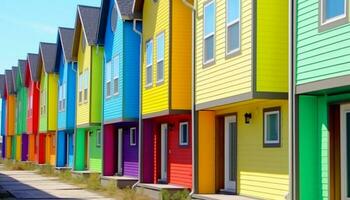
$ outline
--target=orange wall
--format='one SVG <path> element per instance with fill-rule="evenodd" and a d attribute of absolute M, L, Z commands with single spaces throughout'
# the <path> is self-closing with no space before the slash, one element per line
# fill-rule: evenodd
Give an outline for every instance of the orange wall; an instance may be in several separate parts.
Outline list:
<path fill-rule="evenodd" d="M 15 108 L 16 101 L 16 97 L 13 95 L 8 95 L 7 102 L 7 113 L 6 111 L 7 118 L 6 131 L 6 135 L 14 135 L 15 133 L 15 122 L 16 106 Z"/>

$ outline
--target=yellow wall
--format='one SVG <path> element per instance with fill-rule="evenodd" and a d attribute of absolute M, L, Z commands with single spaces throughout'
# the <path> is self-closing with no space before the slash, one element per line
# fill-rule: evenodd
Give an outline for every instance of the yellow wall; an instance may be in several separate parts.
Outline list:
<path fill-rule="evenodd" d="M 215 64 L 207 67 L 203 68 L 203 14 L 204 3 L 208 0 L 197 0 L 197 6 L 198 14 L 196 20 L 196 104 L 203 103 L 249 92 L 251 92 L 252 80 L 251 73 L 252 75 L 252 37 L 252 0 L 242 0 L 241 11 L 241 49 L 240 54 L 230 58 L 226 58 L 226 27 L 225 29 L 226 23 L 226 0 L 216 0 L 216 21 L 215 50 L 214 52 Z"/>
<path fill-rule="evenodd" d="M 288 1 L 286 0 L 279 1 L 273 0 L 266 0 L 262 1 L 257 1 L 257 74 L 257 91 L 280 92 L 288 92 Z"/>
<path fill-rule="evenodd" d="M 176 0 L 172 0 L 172 42 L 171 79 L 171 97 L 172 109 L 191 109 L 191 84 L 192 74 L 191 70 L 192 64 L 192 13 L 190 9 L 184 5 L 183 1 Z"/>
<path fill-rule="evenodd" d="M 8 95 L 7 102 L 8 103 L 7 108 L 7 118 L 8 116 L 7 123 L 7 135 L 14 135 L 15 133 L 15 126 L 16 104 L 16 96 L 12 95 Z"/>
<path fill-rule="evenodd" d="M 81 125 L 84 124 L 89 123 L 90 108 L 89 107 L 89 97 L 87 103 L 79 103 L 79 90 L 78 92 L 79 81 L 78 77 L 80 73 L 83 73 L 85 69 L 88 69 L 90 75 L 91 57 L 91 46 L 88 45 L 86 40 L 86 45 L 84 50 L 82 47 L 82 39 L 84 39 L 83 34 L 81 31 L 79 50 L 78 51 L 78 71 L 76 81 L 77 91 L 76 95 L 77 109 L 77 125 Z M 88 86 L 88 93 L 90 92 Z"/>
<path fill-rule="evenodd" d="M 57 130 L 57 119 L 58 111 L 57 113 L 58 101 L 58 74 L 49 74 L 48 77 L 48 97 L 47 95 L 48 101 L 48 114 L 49 112 L 48 119 L 48 129 L 49 131 L 53 131 Z"/>
<path fill-rule="evenodd" d="M 214 156 L 210 153 L 215 151 L 215 141 L 213 129 L 214 119 L 213 114 L 219 115 L 223 115 L 231 113 L 237 113 L 238 125 L 237 123 L 238 157 L 237 164 L 238 169 L 237 173 L 238 185 L 238 194 L 243 195 L 266 199 L 283 199 L 287 193 L 289 188 L 288 167 L 288 102 L 284 100 L 263 100 L 259 101 L 253 101 L 235 106 L 231 105 L 230 107 L 212 112 L 208 111 L 204 112 L 200 112 L 199 119 L 199 167 L 199 193 L 215 193 L 215 173 L 213 173 L 215 167 L 212 160 Z M 281 107 L 281 147 L 275 148 L 263 148 L 263 108 Z M 244 114 L 247 112 L 252 113 L 252 119 L 250 124 L 245 124 Z"/>
<path fill-rule="evenodd" d="M 12 137 L 14 136 L 7 136 L 5 137 L 6 143 L 6 157 L 7 159 L 11 159 L 12 151 Z"/>
<path fill-rule="evenodd" d="M 17 135 L 13 137 L 16 137 L 16 156 L 15 154 L 16 158 L 14 158 L 18 161 L 21 161 L 22 150 L 21 141 L 21 135 Z"/>
<path fill-rule="evenodd" d="M 143 10 L 143 66 L 142 99 L 142 114 L 148 114 L 163 111 L 169 109 L 169 97 L 168 93 L 169 87 L 169 32 L 169 0 L 159 0 L 156 2 L 153 0 L 145 0 Z M 156 63 L 157 57 L 156 47 L 157 45 L 156 38 L 158 34 L 162 33 L 163 31 L 165 35 L 165 46 L 164 69 L 164 81 L 161 85 L 157 86 L 156 81 Z M 145 43 L 151 39 L 153 39 L 153 86 L 150 88 L 146 88 L 146 50 Z"/>

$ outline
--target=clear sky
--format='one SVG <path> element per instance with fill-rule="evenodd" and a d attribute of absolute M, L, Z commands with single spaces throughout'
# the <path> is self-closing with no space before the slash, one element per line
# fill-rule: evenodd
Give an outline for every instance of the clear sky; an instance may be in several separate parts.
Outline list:
<path fill-rule="evenodd" d="M 18 60 L 26 58 L 27 53 L 38 53 L 39 42 L 56 42 L 57 36 L 57 27 L 73 27 L 74 25 L 76 12 L 76 6 L 80 4 L 83 5 L 100 6 L 102 0 L 1 0 L 0 3 L 0 73 L 4 73 L 4 70 L 13 66 L 17 66 Z"/>

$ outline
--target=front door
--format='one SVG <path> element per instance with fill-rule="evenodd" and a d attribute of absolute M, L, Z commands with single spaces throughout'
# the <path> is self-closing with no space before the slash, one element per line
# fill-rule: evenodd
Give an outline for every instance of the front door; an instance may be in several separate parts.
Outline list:
<path fill-rule="evenodd" d="M 341 105 L 341 158 L 341 199 L 344 200 L 349 200 L 350 198 L 350 185 L 349 183 L 350 179 L 349 175 L 350 175 L 350 126 L 350 104 Z"/>
<path fill-rule="evenodd" d="M 168 148 L 167 141 L 168 129 L 168 125 L 166 124 L 161 124 L 161 139 L 160 137 L 161 143 L 161 178 L 160 182 L 166 183 L 167 181 L 167 166 Z"/>
<path fill-rule="evenodd" d="M 231 115 L 233 116 L 229 116 L 225 117 L 225 145 L 224 143 L 225 149 L 225 177 L 224 182 L 225 186 L 224 190 L 232 192 L 235 193 L 236 191 L 236 182 L 237 150 L 237 140 L 236 142 L 237 136 L 237 126 L 236 115 Z"/>
<path fill-rule="evenodd" d="M 118 157 L 117 170 L 117 174 L 119 175 L 123 175 L 123 169 L 122 165 L 123 159 L 122 161 L 123 151 L 123 129 L 121 128 L 119 129 L 118 130 Z"/>

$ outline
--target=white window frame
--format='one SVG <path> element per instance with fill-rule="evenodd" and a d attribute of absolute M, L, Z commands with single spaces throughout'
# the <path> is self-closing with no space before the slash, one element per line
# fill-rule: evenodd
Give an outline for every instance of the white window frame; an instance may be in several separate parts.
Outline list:
<path fill-rule="evenodd" d="M 105 66 L 106 66 L 106 70 L 107 72 L 105 73 L 106 81 L 105 85 L 106 91 L 106 98 L 112 97 L 111 96 L 111 89 L 112 91 L 111 87 L 112 89 L 111 84 L 111 74 L 113 73 L 111 73 L 112 69 L 111 71 L 112 67 L 112 61 L 108 61 Z M 107 84 L 109 83 L 110 87 L 109 86 L 109 91 L 108 90 Z M 110 74 L 106 73 L 108 72 L 107 70 L 109 66 L 109 72 Z M 108 91 L 109 93 L 109 94 L 108 96 Z"/>
<path fill-rule="evenodd" d="M 189 145 L 189 123 L 187 122 L 180 122 L 179 125 L 179 142 L 180 146 L 185 146 Z M 182 126 L 183 126 L 186 125 L 187 127 L 187 142 L 182 142 L 183 137 Z"/>
<path fill-rule="evenodd" d="M 280 146 L 281 142 L 281 137 L 280 139 L 281 133 L 281 114 L 280 112 L 282 111 L 275 109 L 277 110 L 265 111 L 264 112 L 264 145 L 267 147 L 275 147 Z M 274 115 L 272 114 L 277 114 L 278 126 L 278 132 L 277 136 L 278 136 L 277 140 L 267 140 L 267 137 L 269 133 L 267 131 L 267 119 L 269 115 Z M 273 146 L 268 146 L 271 145 Z"/>
<path fill-rule="evenodd" d="M 215 22 L 216 13 L 215 0 L 211 0 L 204 5 L 203 10 L 203 64 L 205 65 L 215 61 L 215 39 L 216 21 Z M 205 34 L 205 10 L 210 4 L 214 4 L 214 25 L 213 23 L 214 28 L 213 32 L 206 35 Z M 210 37 L 213 36 L 213 58 L 206 61 L 205 58 L 205 53 L 206 51 L 205 40 Z"/>
<path fill-rule="evenodd" d="M 62 108 L 61 104 L 62 100 L 61 102 L 62 98 L 62 85 L 59 84 L 59 88 L 58 95 L 59 96 L 58 101 L 58 111 L 61 112 Z"/>
<path fill-rule="evenodd" d="M 165 53 L 165 33 L 163 32 L 159 34 L 156 39 L 157 43 L 157 67 L 156 65 L 157 69 L 157 71 L 156 75 L 157 73 L 156 83 L 158 83 L 158 84 L 163 82 L 164 80 L 164 74 L 165 76 L 164 70 L 165 66 L 164 65 L 165 65 L 164 61 Z M 158 74 L 158 63 L 161 63 L 159 62 L 163 62 L 163 68 L 162 72 L 163 71 L 162 79 L 159 79 Z M 158 47 L 159 43 L 159 40 L 162 38 L 163 40 L 163 48 L 162 57 L 160 58 L 158 58 L 159 52 L 159 47 L 158 49 L 159 45 Z"/>
<path fill-rule="evenodd" d="M 146 72 L 145 75 L 146 76 L 145 80 L 146 84 L 146 87 L 151 87 L 153 84 L 153 41 L 152 39 L 146 42 Z M 151 45 L 151 60 L 149 64 L 147 62 L 148 60 L 147 59 L 148 55 L 147 48 L 147 44 Z M 147 74 L 148 69 L 147 71 L 148 68 L 151 68 L 151 74 L 150 81 L 148 84 L 147 80 L 147 78 L 148 72 Z"/>
<path fill-rule="evenodd" d="M 90 69 L 86 68 L 83 73 L 84 74 L 83 77 L 84 77 L 83 82 L 84 87 L 83 88 L 83 102 L 86 103 L 88 102 L 89 96 L 89 86 L 88 88 L 89 82 L 89 70 Z M 86 98 L 85 100 L 85 96 L 86 94 Z"/>
<path fill-rule="evenodd" d="M 136 127 L 132 127 L 131 129 L 130 127 L 130 140 L 129 138 L 130 142 L 129 140 L 130 146 L 136 146 L 137 144 L 137 136 Z M 134 134 L 135 138 L 135 141 L 132 140 Z"/>
<path fill-rule="evenodd" d="M 119 78 L 120 68 L 120 64 L 119 55 L 116 55 L 113 59 L 113 67 L 114 65 L 113 70 L 113 95 L 117 96 L 118 94 L 119 96 Z M 115 91 L 115 82 L 117 78 L 118 86 L 117 91 Z M 118 72 L 116 75 L 115 73 L 117 67 L 118 68 Z"/>
<path fill-rule="evenodd" d="M 239 10 L 239 14 L 237 19 L 232 21 L 233 22 L 229 22 L 228 15 L 229 17 L 229 13 L 228 4 L 230 0 L 226 0 L 226 44 L 226 55 L 230 55 L 235 54 L 235 53 L 240 51 L 241 47 L 241 0 L 238 0 L 239 3 L 238 8 L 239 6 L 238 12 Z M 228 51 L 228 31 L 229 27 L 234 25 L 237 24 L 238 22 L 238 29 L 239 27 L 238 36 L 238 48 L 234 49 L 230 51 Z"/>
<path fill-rule="evenodd" d="M 82 72 L 78 74 L 78 103 L 81 104 L 82 104 L 83 100 L 83 88 L 82 90 L 83 86 L 83 72 Z M 81 95 L 81 99 L 80 97 Z"/>
<path fill-rule="evenodd" d="M 320 0 L 320 5 L 321 3 L 320 10 L 320 18 L 322 27 L 324 25 L 325 25 L 333 23 L 339 20 L 341 20 L 347 18 L 347 14 L 348 10 L 347 5 L 348 7 L 348 0 L 344 0 L 344 13 L 341 15 L 328 19 L 325 18 L 325 0 Z"/>
<path fill-rule="evenodd" d="M 66 92 L 66 84 L 67 83 L 63 82 L 62 87 L 62 100 L 61 98 L 62 104 L 62 111 L 65 111 L 66 109 L 66 95 L 67 97 Z"/>

